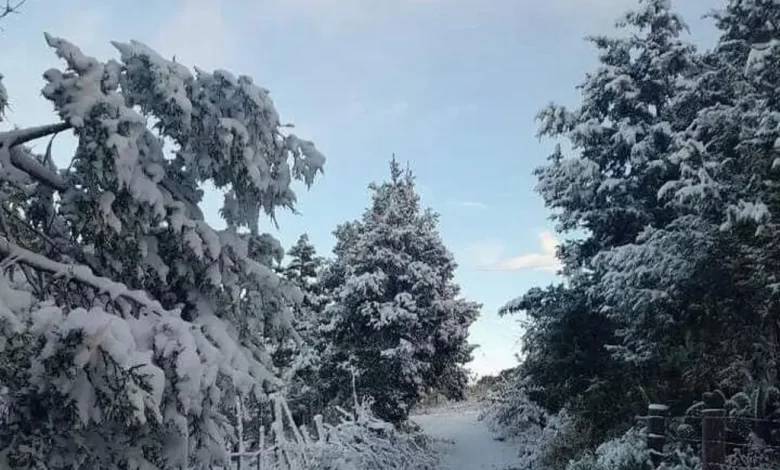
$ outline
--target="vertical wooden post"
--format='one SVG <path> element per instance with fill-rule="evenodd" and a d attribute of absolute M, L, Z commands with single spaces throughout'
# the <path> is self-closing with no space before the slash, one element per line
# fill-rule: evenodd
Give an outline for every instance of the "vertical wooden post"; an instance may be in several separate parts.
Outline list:
<path fill-rule="evenodd" d="M 702 434 L 702 470 L 720 470 L 724 461 L 725 455 L 725 444 L 724 440 L 725 428 L 725 410 L 721 409 L 707 409 L 703 411 Z"/>
<path fill-rule="evenodd" d="M 256 465 L 256 470 L 262 470 L 262 459 L 264 447 L 265 433 L 264 427 L 262 419 L 262 403 L 259 407 L 259 424 L 258 447 L 258 451 Z"/>
<path fill-rule="evenodd" d="M 647 442 L 648 446 L 654 466 L 657 467 L 661 464 L 663 457 L 663 449 L 666 439 L 666 416 L 668 409 L 667 405 L 657 404 L 650 404 L 648 408 L 648 427 Z"/>
<path fill-rule="evenodd" d="M 237 470 L 242 470 L 244 453 L 245 453 L 243 429 L 243 416 L 242 401 L 240 396 L 236 396 L 235 401 L 235 410 L 237 418 L 237 427 L 238 447 L 237 466 Z"/>

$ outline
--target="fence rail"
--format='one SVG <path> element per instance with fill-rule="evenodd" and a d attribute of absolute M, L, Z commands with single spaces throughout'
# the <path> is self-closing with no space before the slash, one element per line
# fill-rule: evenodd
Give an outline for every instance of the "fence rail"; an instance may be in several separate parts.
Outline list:
<path fill-rule="evenodd" d="M 646 436 L 647 444 L 655 467 L 659 467 L 667 456 L 664 452 L 664 448 L 667 442 L 677 442 L 695 445 L 701 448 L 700 454 L 702 470 L 755 470 L 755 468 L 726 462 L 726 449 L 754 448 L 753 444 L 742 442 L 737 442 L 727 439 L 727 424 L 737 422 L 749 423 L 755 426 L 761 424 L 772 425 L 780 429 L 780 421 L 769 419 L 726 415 L 726 409 L 703 409 L 700 416 L 668 416 L 669 407 L 659 404 L 650 404 L 646 416 L 637 416 L 638 420 L 645 421 L 647 431 Z M 701 438 L 690 438 L 667 433 L 667 423 L 672 420 L 679 421 L 701 420 Z M 772 443 L 766 443 L 761 446 L 762 450 L 773 451 L 780 455 L 780 446 Z"/>

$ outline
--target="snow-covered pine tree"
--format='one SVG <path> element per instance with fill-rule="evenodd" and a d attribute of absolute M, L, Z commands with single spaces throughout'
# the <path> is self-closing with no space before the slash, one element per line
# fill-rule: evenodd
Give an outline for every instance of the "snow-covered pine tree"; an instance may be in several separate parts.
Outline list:
<path fill-rule="evenodd" d="M 47 35 L 45 39 L 67 66 L 46 71 L 43 94 L 53 105 L 62 122 L 0 133 L 0 358 L 0 390 L 5 390 L 6 414 L 0 428 L 0 467 L 65 469 L 70 468 L 140 469 L 201 468 L 224 463 L 232 434 L 229 421 L 236 395 L 258 398 L 280 385 L 265 347 L 268 338 L 292 334 L 290 304 L 296 300 L 296 288 L 273 272 L 272 265 L 284 255 L 279 242 L 259 231 L 261 209 L 272 217 L 276 208 L 294 206 L 293 178 L 311 184 L 325 160 L 312 144 L 285 133 L 267 91 L 254 85 L 249 77 L 198 70 L 194 73 L 137 42 L 115 44 L 121 60 L 100 61 L 86 55 L 68 41 Z M 70 130 L 79 142 L 67 168 L 56 169 L 49 146 L 45 155 L 36 155 L 24 144 Z M 202 183 L 209 183 L 227 193 L 221 213 L 229 228 L 217 232 L 206 223 L 199 208 Z M 165 153 L 164 141 L 172 143 Z"/>
<path fill-rule="evenodd" d="M 320 284 L 320 278 L 326 261 L 316 253 L 316 249 L 307 235 L 303 233 L 287 253 L 289 258 L 282 270 L 283 276 L 299 288 L 302 294 L 302 301 L 294 306 L 295 314 L 293 324 L 302 341 L 297 344 L 288 342 L 290 355 L 287 362 L 288 388 L 288 403 L 297 422 L 309 424 L 315 415 L 321 412 L 325 403 L 319 377 L 321 358 L 325 345 L 319 330 L 324 323 L 323 312 L 327 299 Z"/>
<path fill-rule="evenodd" d="M 714 16 L 721 35 L 716 47 L 702 59 L 699 73 L 678 98 L 677 109 L 687 109 L 693 120 L 675 139 L 669 161 L 679 172 L 658 190 L 659 198 L 676 216 L 666 227 L 647 231 L 641 240 L 601 256 L 609 273 L 609 289 L 620 294 L 621 312 L 627 344 L 651 344 L 671 362 L 684 363 L 685 383 L 673 386 L 678 394 L 687 387 L 692 393 L 713 388 L 732 390 L 761 386 L 776 379 L 775 365 L 780 358 L 777 330 L 780 277 L 777 213 L 780 208 L 778 177 L 780 123 L 777 94 L 779 83 L 780 35 L 776 26 L 780 20 L 780 4 L 759 0 L 733 0 Z M 635 314 L 637 305 L 656 309 L 655 327 Z M 672 308 L 657 308 L 664 303 Z"/>
<path fill-rule="evenodd" d="M 599 51 L 599 65 L 582 83 L 582 103 L 574 110 L 552 104 L 540 113 L 540 136 L 568 140 L 573 154 L 566 157 L 559 146 L 544 167 L 537 170 L 538 189 L 558 224 L 558 231 L 577 238 L 562 242 L 559 253 L 568 279 L 565 286 L 534 290 L 505 307 L 505 312 L 527 310 L 531 325 L 526 331 L 524 367 L 531 384 L 549 392 L 547 399 L 553 407 L 572 406 L 582 419 L 595 426 L 593 439 L 633 412 L 634 401 L 625 394 L 639 394 L 630 373 L 637 368 L 626 368 L 611 356 L 618 351 L 621 358 L 652 357 L 657 351 L 651 337 L 626 337 L 627 330 L 622 328 L 626 316 L 656 332 L 663 330 L 662 322 L 670 305 L 635 302 L 622 311 L 625 292 L 611 285 L 612 266 L 604 255 L 637 242 L 650 230 L 666 227 L 676 217 L 675 211 L 658 199 L 658 191 L 669 180 L 677 177 L 679 167 L 669 162 L 675 139 L 694 117 L 696 112 L 678 106 L 678 95 L 687 92 L 701 65 L 694 48 L 679 37 L 687 29 L 682 19 L 672 11 L 669 0 L 642 0 L 637 10 L 629 13 L 617 24 L 628 33 L 613 37 L 599 36 L 591 39 Z M 617 344 L 628 347 L 614 351 L 607 347 Z"/>
<path fill-rule="evenodd" d="M 344 403 L 352 403 L 352 373 L 358 395 L 374 397 L 373 409 L 378 416 L 396 423 L 403 421 L 424 392 L 434 388 L 452 397 L 461 397 L 465 390 L 467 375 L 463 365 L 469 360 L 472 348 L 467 341 L 468 328 L 478 315 L 479 305 L 462 299 L 453 280 L 456 263 L 437 232 L 438 215 L 430 210 L 422 210 L 411 170 L 403 171 L 393 157 L 389 182 L 371 184 L 372 203 L 360 220 L 346 223 L 336 229 L 337 243 L 332 271 L 340 273 L 341 283 L 332 290 L 332 303 L 326 309 L 326 338 L 329 343 L 325 358 L 331 368 L 336 399 Z"/>
<path fill-rule="evenodd" d="M 536 171 L 538 178 L 537 190 L 550 208 L 561 232 L 587 231 L 587 242 L 563 243 L 562 251 L 569 273 L 582 266 L 592 268 L 591 260 L 595 252 L 632 242 L 648 226 L 664 226 L 673 214 L 658 202 L 657 191 L 675 172 L 665 160 L 677 129 L 687 126 L 672 105 L 695 69 L 694 47 L 678 38 L 686 28 L 682 19 L 670 10 L 669 0 L 641 0 L 639 10 L 627 14 L 617 25 L 633 33 L 616 37 L 597 36 L 590 39 L 599 50 L 599 67 L 581 84 L 582 102 L 575 110 L 552 104 L 539 113 L 539 136 L 570 141 L 573 156 L 564 156 L 559 146 L 549 158 L 549 163 Z"/>
<path fill-rule="evenodd" d="M 320 286 L 320 277 L 325 265 L 325 259 L 317 255 L 316 249 L 309 239 L 308 234 L 302 234 L 293 247 L 287 252 L 288 260 L 283 270 L 284 277 L 300 288 L 303 294 L 303 299 L 300 305 L 301 312 L 298 319 L 303 323 L 308 318 L 320 311 L 323 306 L 325 299 Z M 310 326 L 308 324 L 298 329 L 301 334 Z"/>
<path fill-rule="evenodd" d="M 695 361 L 710 370 L 718 370 L 719 382 L 712 385 L 735 391 L 749 382 L 755 387 L 776 380 L 775 364 L 780 360 L 780 340 L 777 334 L 778 310 L 780 306 L 780 267 L 776 261 L 780 255 L 778 215 L 780 209 L 780 107 L 777 91 L 780 86 L 780 4 L 762 0 L 730 0 L 723 9 L 714 15 L 721 37 L 707 58 L 707 68 L 693 88 L 696 96 L 715 97 L 697 105 L 697 117 L 676 143 L 676 158 L 684 169 L 679 178 L 668 183 L 660 195 L 680 212 L 695 217 L 697 225 L 688 224 L 686 230 L 699 233 L 698 266 L 690 261 L 691 243 L 678 243 L 673 253 L 687 253 L 699 293 L 694 299 L 691 313 L 684 318 L 689 325 L 693 318 L 702 334 L 700 350 L 708 350 L 709 361 Z"/>

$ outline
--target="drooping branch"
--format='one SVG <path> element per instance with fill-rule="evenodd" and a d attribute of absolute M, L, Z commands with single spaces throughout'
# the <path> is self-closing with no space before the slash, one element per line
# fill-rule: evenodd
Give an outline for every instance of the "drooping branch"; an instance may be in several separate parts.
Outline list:
<path fill-rule="evenodd" d="M 64 123 L 58 123 L 39 126 L 22 129 L 17 129 L 0 133 L 0 146 L 8 147 L 12 147 L 26 143 L 34 140 L 61 132 L 68 129 L 72 128 L 71 124 L 63 122 Z"/>
<path fill-rule="evenodd" d="M 56 134 L 73 126 L 68 123 L 58 123 L 31 128 L 9 131 L 0 133 L 0 151 L 8 148 L 10 155 L 10 161 L 15 168 L 24 172 L 35 181 L 60 192 L 66 191 L 69 187 L 63 178 L 40 162 L 19 146 L 30 141 Z M 197 206 L 196 202 L 186 195 L 186 191 L 177 182 L 165 175 L 159 184 L 175 198 L 185 202 L 193 220 L 203 220 L 204 216 Z"/>
<path fill-rule="evenodd" d="M 10 161 L 13 166 L 25 173 L 35 181 L 58 191 L 65 191 L 68 187 L 67 183 L 57 174 L 42 164 L 23 148 L 17 146 L 10 149 Z"/>
<path fill-rule="evenodd" d="M 144 291 L 132 290 L 125 285 L 104 277 L 96 276 L 89 267 L 82 265 L 61 263 L 50 259 L 44 256 L 21 247 L 0 235 L 0 253 L 10 257 L 17 262 L 24 264 L 32 268 L 59 276 L 66 276 L 96 289 L 102 293 L 107 293 L 113 299 L 120 297 L 127 299 L 160 315 L 175 315 L 175 312 L 167 310 L 157 301 L 151 299 Z"/>
<path fill-rule="evenodd" d="M 69 188 L 62 178 L 37 160 L 20 146 L 30 141 L 58 133 L 73 127 L 67 122 L 22 129 L 17 129 L 0 133 L 0 151 L 9 151 L 10 161 L 13 166 L 27 174 L 36 181 L 61 192 Z"/>

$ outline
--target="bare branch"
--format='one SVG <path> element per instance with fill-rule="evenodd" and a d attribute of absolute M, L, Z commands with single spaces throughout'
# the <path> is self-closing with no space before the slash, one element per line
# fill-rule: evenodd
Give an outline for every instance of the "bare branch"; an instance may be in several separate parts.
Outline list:
<path fill-rule="evenodd" d="M 25 0 L 19 0 L 15 2 L 11 2 L 11 0 L 6 0 L 6 4 L 0 11 L 0 20 L 11 14 L 19 13 L 18 9 L 27 1 Z"/>

